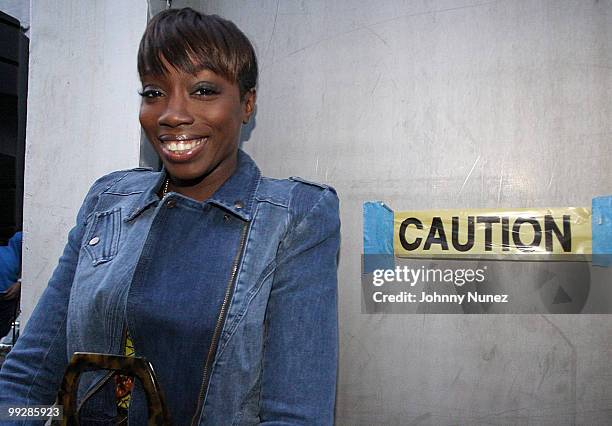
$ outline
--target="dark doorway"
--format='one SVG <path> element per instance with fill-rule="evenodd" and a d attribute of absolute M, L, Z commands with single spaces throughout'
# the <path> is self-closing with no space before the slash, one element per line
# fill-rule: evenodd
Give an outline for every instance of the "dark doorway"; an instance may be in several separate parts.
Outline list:
<path fill-rule="evenodd" d="M 14 233 L 22 228 L 23 208 L 23 188 L 25 141 L 26 109 L 28 64 L 28 48 L 29 42 L 20 25 L 19 21 L 4 13 L 0 12 L 0 245 L 4 245 Z"/>

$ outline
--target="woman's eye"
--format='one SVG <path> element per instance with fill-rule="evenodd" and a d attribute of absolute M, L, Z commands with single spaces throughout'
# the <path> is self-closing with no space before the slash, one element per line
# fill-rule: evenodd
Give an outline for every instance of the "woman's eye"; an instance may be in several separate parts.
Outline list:
<path fill-rule="evenodd" d="M 217 92 L 217 91 L 211 88 L 203 87 L 196 89 L 194 92 L 195 95 L 202 96 L 212 96 L 218 93 Z"/>
<path fill-rule="evenodd" d="M 154 89 L 146 89 L 148 90 L 144 90 L 138 94 L 141 96 L 145 98 L 154 98 L 159 97 L 163 95 L 161 91 Z"/>

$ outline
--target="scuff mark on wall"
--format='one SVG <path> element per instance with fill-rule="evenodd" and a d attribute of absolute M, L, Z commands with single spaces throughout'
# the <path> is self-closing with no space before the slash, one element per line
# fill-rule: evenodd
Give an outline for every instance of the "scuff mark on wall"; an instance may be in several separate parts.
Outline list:
<path fill-rule="evenodd" d="M 459 197 L 463 191 L 475 168 L 479 161 L 480 161 L 481 155 L 479 154 L 475 160 L 470 170 L 465 178 L 461 187 L 457 195 L 457 197 Z"/>

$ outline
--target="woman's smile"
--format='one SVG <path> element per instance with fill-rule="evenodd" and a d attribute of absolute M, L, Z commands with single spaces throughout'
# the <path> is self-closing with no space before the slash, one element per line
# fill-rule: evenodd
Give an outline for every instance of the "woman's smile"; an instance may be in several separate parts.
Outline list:
<path fill-rule="evenodd" d="M 192 160 L 203 151 L 208 140 L 208 136 L 176 135 L 162 135 L 159 137 L 160 147 L 160 151 L 167 161 L 172 162 L 187 162 Z"/>

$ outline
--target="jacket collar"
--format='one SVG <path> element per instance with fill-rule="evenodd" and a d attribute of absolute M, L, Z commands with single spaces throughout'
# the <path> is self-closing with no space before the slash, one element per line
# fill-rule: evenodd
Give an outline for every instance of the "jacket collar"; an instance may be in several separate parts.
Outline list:
<path fill-rule="evenodd" d="M 255 194 L 261 178 L 261 172 L 250 156 L 240 149 L 238 151 L 238 161 L 236 170 L 210 198 L 201 203 L 202 205 L 211 204 L 217 205 L 246 221 L 250 221 L 252 217 Z M 125 221 L 130 221 L 134 219 L 148 207 L 160 201 L 157 195 L 166 178 L 166 172 L 164 168 L 159 172 L 155 173 L 155 179 L 148 181 L 146 188 L 130 211 Z"/>

